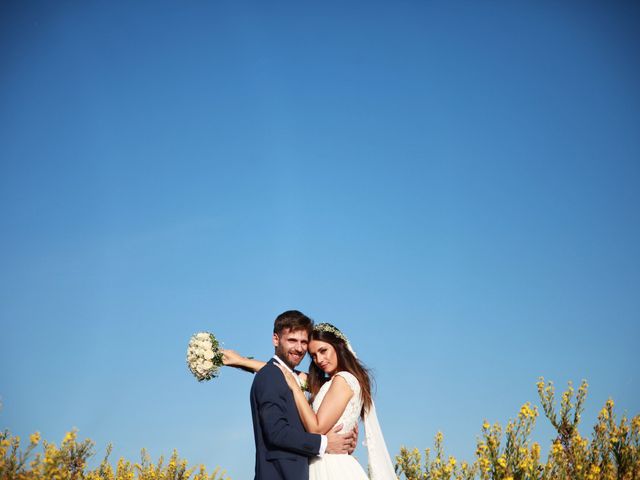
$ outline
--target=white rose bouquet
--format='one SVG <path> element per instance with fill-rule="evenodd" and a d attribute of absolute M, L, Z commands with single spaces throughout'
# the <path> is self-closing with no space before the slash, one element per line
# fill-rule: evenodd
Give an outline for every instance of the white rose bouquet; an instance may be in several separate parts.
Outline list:
<path fill-rule="evenodd" d="M 219 343 L 215 336 L 211 333 L 207 332 L 199 332 L 192 336 L 189 343 L 187 353 L 187 364 L 189 369 L 199 382 L 212 379 L 218 376 L 220 367 L 223 366 L 223 354 L 220 348 Z"/>

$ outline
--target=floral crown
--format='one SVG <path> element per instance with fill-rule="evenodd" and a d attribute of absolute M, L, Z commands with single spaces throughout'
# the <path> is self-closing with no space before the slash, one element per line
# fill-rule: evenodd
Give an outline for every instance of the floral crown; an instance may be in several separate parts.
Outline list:
<path fill-rule="evenodd" d="M 336 327 L 329 323 L 320 323 L 313 326 L 313 331 L 320 332 L 325 332 L 330 333 L 340 339 L 344 341 L 348 350 L 355 356 L 356 356 L 355 352 L 346 336 Z"/>

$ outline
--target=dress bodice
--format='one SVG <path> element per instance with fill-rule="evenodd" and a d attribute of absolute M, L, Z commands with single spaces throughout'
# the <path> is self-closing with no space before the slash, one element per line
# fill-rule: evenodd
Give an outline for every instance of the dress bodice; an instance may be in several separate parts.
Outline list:
<path fill-rule="evenodd" d="M 343 424 L 342 432 L 347 432 L 353 429 L 357 424 L 363 405 L 360 384 L 354 375 L 346 371 L 339 371 L 332 378 L 323 384 L 315 398 L 312 405 L 313 411 L 317 413 L 324 398 L 330 387 L 335 376 L 341 376 L 347 383 L 354 393 L 336 424 Z"/>

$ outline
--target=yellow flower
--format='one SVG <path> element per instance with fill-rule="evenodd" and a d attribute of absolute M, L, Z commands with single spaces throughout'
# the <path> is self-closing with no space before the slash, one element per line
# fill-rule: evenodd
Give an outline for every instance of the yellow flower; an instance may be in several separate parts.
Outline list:
<path fill-rule="evenodd" d="M 534 458 L 538 459 L 540 456 L 540 449 L 541 449 L 540 445 L 536 442 L 534 442 L 531 447 L 531 451 Z"/>
<path fill-rule="evenodd" d="M 505 468 L 507 464 L 506 459 L 503 454 L 502 456 L 500 456 L 498 460 L 498 464 L 502 467 Z"/>
<path fill-rule="evenodd" d="M 75 442 L 75 441 L 77 437 L 77 432 L 74 430 L 71 431 L 66 433 L 62 443 L 64 444 L 69 443 Z"/>
<path fill-rule="evenodd" d="M 34 432 L 30 437 L 30 443 L 34 445 L 37 445 L 40 441 L 40 433 L 38 432 Z"/>
<path fill-rule="evenodd" d="M 530 403 L 526 403 L 521 407 L 520 412 L 520 416 L 523 418 L 535 417 L 534 412 L 530 407 Z"/>
<path fill-rule="evenodd" d="M 558 455 L 562 454 L 564 450 L 562 445 L 558 442 L 554 442 L 552 447 L 552 451 L 554 455 Z"/>
<path fill-rule="evenodd" d="M 521 463 L 521 468 L 527 470 L 531 469 L 533 466 L 533 462 L 532 458 L 527 456 Z"/>

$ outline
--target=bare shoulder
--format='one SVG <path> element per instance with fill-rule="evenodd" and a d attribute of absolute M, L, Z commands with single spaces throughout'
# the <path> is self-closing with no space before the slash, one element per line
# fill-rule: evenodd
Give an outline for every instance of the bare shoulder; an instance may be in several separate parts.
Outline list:
<path fill-rule="evenodd" d="M 346 384 L 349 388 L 355 392 L 360 390 L 360 384 L 357 378 L 351 373 L 347 371 L 339 371 L 334 376 L 334 381 L 339 378 L 342 383 Z"/>
<path fill-rule="evenodd" d="M 330 388 L 330 390 L 337 391 L 346 394 L 353 395 L 353 390 L 351 386 L 347 380 L 341 375 L 337 374 L 333 376 Z"/>

